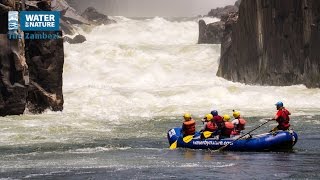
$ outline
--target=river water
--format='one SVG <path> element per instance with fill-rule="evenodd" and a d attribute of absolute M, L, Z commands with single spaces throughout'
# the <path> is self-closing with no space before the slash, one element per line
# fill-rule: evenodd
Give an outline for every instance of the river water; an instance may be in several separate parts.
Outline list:
<path fill-rule="evenodd" d="M 106 26 L 100 26 L 84 33 L 89 41 L 78 45 L 65 44 L 64 91 L 65 107 L 63 112 L 54 112 L 48 111 L 41 115 L 32 115 L 27 112 L 21 116 L 0 117 L 0 177 L 11 179 L 185 179 L 316 179 L 320 179 L 320 102 L 320 89 L 308 89 L 301 85 L 286 87 L 271 87 L 251 86 L 227 81 L 216 76 L 220 53 L 220 45 L 197 45 L 198 27 L 197 20 L 171 21 L 159 17 L 148 19 L 133 20 L 122 17 L 114 17 L 119 23 Z M 271 117 L 275 112 L 274 104 L 281 99 L 292 113 L 291 125 L 299 135 L 299 140 L 292 152 L 265 152 L 261 153 L 245 152 L 231 152 L 213 153 L 207 150 L 189 150 L 185 149 L 169 150 L 166 135 L 168 129 L 181 125 L 183 112 L 191 112 L 198 123 L 198 130 L 201 125 L 200 118 L 214 108 L 218 109 L 220 113 L 231 113 L 232 109 L 238 109 L 248 121 L 247 131 L 263 123 L 263 118 Z M 255 133 L 263 133 L 274 127 L 276 123 L 270 123 L 258 129 Z M 216 19 L 206 19 L 212 22 Z"/>

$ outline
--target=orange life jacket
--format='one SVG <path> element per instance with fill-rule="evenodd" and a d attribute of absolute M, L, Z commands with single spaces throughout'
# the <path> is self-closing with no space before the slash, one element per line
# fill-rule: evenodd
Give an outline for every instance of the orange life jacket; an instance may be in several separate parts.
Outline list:
<path fill-rule="evenodd" d="M 231 136 L 233 129 L 234 131 L 234 127 L 233 123 L 229 122 L 225 122 L 224 125 L 225 123 L 223 130 L 222 131 L 222 135 L 225 136 L 230 137 L 230 134 Z"/>
<path fill-rule="evenodd" d="M 245 129 L 245 127 L 246 121 L 244 119 L 240 118 L 238 119 L 239 123 L 235 126 L 235 130 L 239 132 Z"/>
<path fill-rule="evenodd" d="M 192 119 L 188 121 L 184 121 L 183 124 L 182 128 L 184 135 L 194 135 L 195 133 L 196 128 L 195 125 L 195 120 Z"/>
<path fill-rule="evenodd" d="M 213 132 L 217 130 L 217 127 L 215 123 L 211 121 L 207 122 L 205 129 L 205 131 L 208 131 Z"/>

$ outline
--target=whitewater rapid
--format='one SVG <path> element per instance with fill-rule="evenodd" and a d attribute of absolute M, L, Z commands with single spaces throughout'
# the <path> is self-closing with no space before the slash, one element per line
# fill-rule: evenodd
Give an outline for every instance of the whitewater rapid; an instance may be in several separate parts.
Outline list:
<path fill-rule="evenodd" d="M 319 155 L 320 93 L 320 89 L 308 89 L 302 85 L 286 87 L 271 87 L 253 86 L 230 82 L 216 76 L 220 54 L 220 45 L 198 45 L 198 18 L 181 21 L 170 21 L 160 17 L 142 20 L 136 20 L 120 17 L 114 17 L 119 23 L 96 27 L 90 31 L 78 29 L 87 37 L 86 43 L 73 45 L 65 43 L 65 61 L 63 77 L 64 105 L 64 112 L 53 112 L 49 110 L 42 114 L 34 115 L 27 112 L 20 116 L 0 117 L 0 178 L 13 179 L 125 179 L 129 177 L 135 179 L 170 179 L 175 178 L 186 179 L 190 178 L 205 179 L 209 177 L 220 179 L 230 178 L 251 179 L 255 177 L 260 180 L 268 177 L 275 179 L 290 177 L 299 179 L 310 178 L 318 179 Z M 299 140 L 293 153 L 238 153 L 234 152 L 214 153 L 207 151 L 192 151 L 181 149 L 174 151 L 169 150 L 166 138 L 168 130 L 181 125 L 183 112 L 191 112 L 197 123 L 197 131 L 202 125 L 200 118 L 214 108 L 218 109 L 221 114 L 227 113 L 231 114 L 232 109 L 240 110 L 247 121 L 246 131 L 250 130 L 262 123 L 264 117 L 271 117 L 275 112 L 274 102 L 283 101 L 292 114 L 290 123 L 299 135 Z M 277 122 L 270 122 L 253 132 L 257 134 L 267 132 L 276 126 Z M 206 21 L 217 21 L 207 17 Z"/>
<path fill-rule="evenodd" d="M 231 113 L 233 109 L 239 110 L 247 118 L 255 116 L 264 117 L 271 117 L 275 112 L 274 102 L 282 100 L 294 116 L 306 115 L 311 117 L 320 113 L 320 89 L 308 89 L 302 85 L 286 87 L 272 87 L 252 86 L 230 82 L 216 76 L 219 63 L 220 51 L 220 45 L 197 45 L 198 31 L 197 19 L 185 21 L 170 21 L 159 17 L 142 20 L 135 20 L 122 17 L 115 17 L 118 23 L 104 26 L 99 26 L 89 31 L 78 30 L 87 37 L 86 43 L 73 45 L 65 43 L 65 62 L 63 75 L 64 107 L 63 112 L 53 112 L 49 110 L 40 115 L 32 115 L 27 112 L 22 116 L 16 116 L 0 117 L 0 141 L 2 145 L 9 146 L 36 146 L 43 143 L 74 144 L 85 143 L 112 138 L 125 138 L 140 137 L 162 139 L 166 136 L 167 130 L 181 123 L 181 117 L 184 112 L 190 112 L 197 120 L 214 108 L 218 110 L 220 114 Z M 310 124 L 319 124 L 319 120 L 313 120 Z M 217 21 L 207 17 L 206 21 Z M 162 128 L 154 128 L 161 124 Z"/>
<path fill-rule="evenodd" d="M 269 116 L 275 112 L 274 103 L 280 100 L 297 115 L 308 113 L 316 113 L 319 109 L 320 89 L 308 89 L 302 85 L 286 87 L 271 87 L 251 86 L 230 82 L 215 76 L 219 65 L 220 45 L 197 45 L 198 31 L 197 21 L 172 22 L 160 17 L 143 20 L 134 20 L 116 16 L 118 23 L 115 24 L 97 27 L 85 35 L 88 41 L 83 44 L 75 45 L 65 44 L 66 59 L 64 73 L 65 113 L 74 112 L 87 115 L 100 117 L 115 121 L 130 117 L 178 116 L 187 111 L 197 115 L 201 115 L 215 108 L 224 113 L 230 113 L 233 108 L 239 110 L 248 116 Z M 206 18 L 212 22 L 217 19 Z"/>

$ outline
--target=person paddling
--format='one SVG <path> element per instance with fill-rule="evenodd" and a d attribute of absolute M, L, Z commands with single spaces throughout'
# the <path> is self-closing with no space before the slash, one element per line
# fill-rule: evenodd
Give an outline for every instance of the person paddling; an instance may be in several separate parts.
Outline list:
<path fill-rule="evenodd" d="M 182 130 L 183 136 L 194 135 L 195 133 L 196 128 L 196 124 L 195 120 L 192 119 L 191 114 L 187 113 L 185 113 L 183 117 L 184 119 L 183 125 L 182 126 Z"/>
<path fill-rule="evenodd" d="M 218 130 L 217 128 L 217 133 L 215 134 L 220 135 L 221 135 L 221 132 L 224 127 L 224 124 L 223 117 L 219 115 L 217 110 L 212 110 L 214 111 L 211 111 L 212 116 L 213 114 L 213 121 L 217 126 Z"/>
<path fill-rule="evenodd" d="M 291 113 L 284 107 L 283 102 L 278 102 L 275 104 L 278 111 L 277 112 L 275 116 L 272 120 L 274 120 L 278 122 L 278 126 L 272 129 L 270 132 L 274 132 L 279 130 L 283 130 L 284 131 L 289 129 L 290 125 L 289 123 L 290 119 L 289 115 L 291 115 Z"/>
<path fill-rule="evenodd" d="M 231 122 L 228 121 L 231 119 L 229 115 L 225 114 L 224 116 L 223 114 L 224 128 L 222 130 L 221 135 L 222 137 L 220 138 L 230 138 L 231 135 L 234 130 L 234 124 Z"/>
<path fill-rule="evenodd" d="M 246 120 L 240 117 L 240 112 L 238 111 L 233 110 L 233 117 L 235 118 L 232 122 L 233 125 L 234 123 L 234 130 L 232 134 L 233 135 L 240 135 L 241 131 L 245 129 L 246 121 Z"/>
<path fill-rule="evenodd" d="M 204 124 L 203 128 L 200 130 L 201 134 L 201 139 L 208 138 L 212 137 L 215 133 L 217 129 L 217 128 L 216 124 L 212 121 L 213 119 L 213 115 L 211 114 L 207 114 L 203 119 L 202 121 Z"/>

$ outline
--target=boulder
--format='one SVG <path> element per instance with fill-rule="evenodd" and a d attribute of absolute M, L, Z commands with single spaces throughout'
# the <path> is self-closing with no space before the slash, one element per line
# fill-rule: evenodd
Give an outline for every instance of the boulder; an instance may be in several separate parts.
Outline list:
<path fill-rule="evenodd" d="M 222 39 L 225 27 L 225 23 L 221 21 L 213 23 L 207 25 L 204 20 L 200 20 L 199 23 L 199 36 L 198 43 L 201 44 L 220 44 Z"/>
<path fill-rule="evenodd" d="M 115 21 L 108 18 L 108 16 L 100 13 L 94 8 L 92 7 L 90 7 L 86 9 L 82 14 L 82 16 L 86 19 L 87 19 L 93 23 L 97 25 L 106 24 L 116 23 L 115 22 Z"/>
<path fill-rule="evenodd" d="M 73 38 L 69 38 L 71 37 L 65 36 L 63 38 L 65 43 L 66 42 L 67 42 L 71 44 L 77 44 L 82 43 L 86 41 L 86 37 L 82 35 L 77 35 Z"/>

